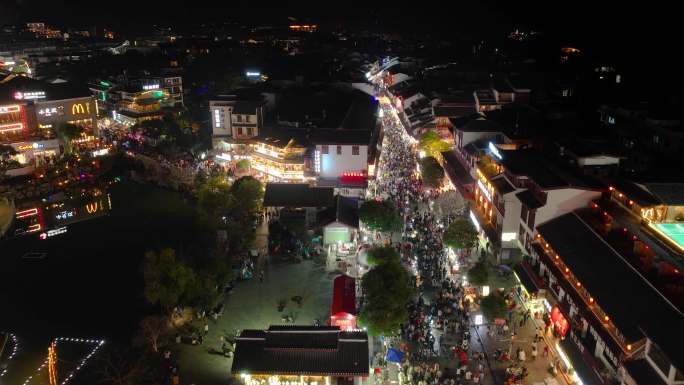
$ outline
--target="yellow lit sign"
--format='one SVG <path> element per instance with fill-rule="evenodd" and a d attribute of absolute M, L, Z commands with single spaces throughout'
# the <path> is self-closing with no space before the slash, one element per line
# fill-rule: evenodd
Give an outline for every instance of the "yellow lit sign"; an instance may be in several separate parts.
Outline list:
<path fill-rule="evenodd" d="M 80 115 L 88 113 L 89 114 L 90 112 L 89 107 L 89 103 L 77 103 L 73 104 L 71 109 L 72 115 Z"/>

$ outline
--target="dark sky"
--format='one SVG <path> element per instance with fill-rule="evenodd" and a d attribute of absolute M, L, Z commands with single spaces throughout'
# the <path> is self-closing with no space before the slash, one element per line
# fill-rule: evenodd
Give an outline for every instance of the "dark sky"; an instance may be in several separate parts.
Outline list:
<path fill-rule="evenodd" d="M 308 0 L 294 1 L 250 0 L 59 0 L 0 0 L 0 23 L 25 22 L 29 20 L 42 20 L 61 26 L 78 24 L 82 25 L 105 24 L 117 27 L 160 23 L 183 24 L 234 18 L 249 18 L 253 21 L 273 19 L 283 19 L 287 16 L 312 17 L 318 21 L 347 22 L 408 30 L 436 30 L 453 34 L 466 33 L 485 36 L 498 35 L 516 26 L 540 29 L 568 43 L 580 46 L 588 44 L 608 50 L 633 50 L 658 57 L 668 54 L 674 39 L 682 35 L 678 30 L 681 22 L 675 19 L 680 14 L 675 7 L 662 1 L 650 1 L 629 5 L 630 1 L 607 0 L 577 0 L 573 1 L 533 0 L 508 0 L 504 1 L 484 0 L 376 1 Z"/>

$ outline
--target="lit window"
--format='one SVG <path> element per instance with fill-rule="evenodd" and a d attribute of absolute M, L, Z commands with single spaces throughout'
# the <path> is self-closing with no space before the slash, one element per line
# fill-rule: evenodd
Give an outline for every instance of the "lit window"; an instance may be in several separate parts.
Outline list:
<path fill-rule="evenodd" d="M 359 155 L 359 146 L 355 145 L 353 146 L 352 147 L 352 155 Z"/>
<path fill-rule="evenodd" d="M 329 150 L 328 145 L 322 145 L 321 153 L 324 154 L 328 154 L 329 152 Z"/>
<path fill-rule="evenodd" d="M 342 153 L 342 146 L 338 145 L 337 146 L 337 155 L 341 155 Z"/>

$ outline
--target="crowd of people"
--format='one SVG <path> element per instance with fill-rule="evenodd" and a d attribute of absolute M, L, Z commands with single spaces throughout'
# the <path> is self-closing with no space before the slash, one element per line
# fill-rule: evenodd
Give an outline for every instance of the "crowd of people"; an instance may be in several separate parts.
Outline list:
<path fill-rule="evenodd" d="M 479 383 L 485 375 L 485 362 L 483 354 L 472 349 L 469 316 L 471 304 L 465 295 L 467 291 L 459 277 L 452 275 L 452 265 L 442 241 L 442 232 L 454 218 L 453 215 L 438 218 L 429 207 L 429 203 L 439 196 L 439 190 L 424 188 L 417 170 L 416 142 L 409 137 L 391 108 L 384 106 L 383 119 L 385 131 L 383 148 L 390 150 L 381 152 L 379 175 L 376 182 L 376 194 L 382 199 L 388 199 L 395 203 L 404 221 L 404 227 L 400 241 L 395 239 L 394 244 L 401 252 L 403 262 L 416 277 L 417 295 L 414 302 L 408 305 L 410 317 L 408 322 L 402 326 L 400 348 L 405 354 L 399 375 L 401 382 L 416 385 L 447 384 L 451 385 Z M 442 341 L 454 341 L 448 344 Z"/>

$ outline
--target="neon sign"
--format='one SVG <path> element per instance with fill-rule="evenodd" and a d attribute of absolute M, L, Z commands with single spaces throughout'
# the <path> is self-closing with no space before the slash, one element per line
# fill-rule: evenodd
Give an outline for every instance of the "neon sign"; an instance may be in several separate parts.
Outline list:
<path fill-rule="evenodd" d="M 251 71 L 247 71 L 246 74 L 247 77 L 260 77 L 261 75 L 261 73 L 259 72 Z"/>
<path fill-rule="evenodd" d="M 60 112 L 57 107 L 54 107 L 50 108 L 40 109 L 38 112 L 40 115 L 49 117 L 50 116 L 60 114 Z"/>
<path fill-rule="evenodd" d="M 16 91 L 13 95 L 15 100 L 25 100 L 42 99 L 46 98 L 46 95 L 44 91 L 32 91 L 26 92 Z"/>
<path fill-rule="evenodd" d="M 489 201 L 491 202 L 492 200 L 491 194 L 489 192 L 481 181 L 482 180 L 477 180 L 477 184 L 480 189 L 488 200 Z"/>
<path fill-rule="evenodd" d="M 17 219 L 23 218 L 36 215 L 38 214 L 38 208 L 30 208 L 32 209 L 28 209 L 16 212 L 16 214 L 15 214 Z"/>
<path fill-rule="evenodd" d="M 142 89 L 143 88 L 145 90 L 155 90 L 160 88 L 160 85 L 158 84 L 151 84 L 149 85 L 143 85 Z"/>
<path fill-rule="evenodd" d="M 17 105 L 12 105 L 8 106 L 0 106 L 0 114 L 16 112 L 19 112 L 21 108 L 21 106 Z"/>
<path fill-rule="evenodd" d="M 502 154 L 500 153 L 498 148 L 491 142 L 490 141 L 488 146 L 490 151 L 493 155 L 495 155 L 498 159 L 502 159 Z"/>
<path fill-rule="evenodd" d="M 14 124 L 10 124 L 0 125 L 0 133 L 14 131 L 20 131 L 24 128 L 23 123 L 12 123 Z"/>
<path fill-rule="evenodd" d="M 44 146 L 44 144 L 35 142 L 32 144 L 22 145 L 17 147 L 17 150 L 23 151 L 26 150 L 43 148 Z"/>
<path fill-rule="evenodd" d="M 469 212 L 469 216 L 473 224 L 477 230 L 478 231 L 480 231 L 481 230 L 480 225 L 475 215 L 472 210 Z"/>
<path fill-rule="evenodd" d="M 85 103 L 85 108 L 83 103 L 76 103 L 74 104 L 73 104 L 71 109 L 72 115 L 78 115 L 83 114 L 90 113 L 89 107 L 89 103 Z"/>

